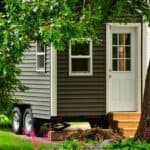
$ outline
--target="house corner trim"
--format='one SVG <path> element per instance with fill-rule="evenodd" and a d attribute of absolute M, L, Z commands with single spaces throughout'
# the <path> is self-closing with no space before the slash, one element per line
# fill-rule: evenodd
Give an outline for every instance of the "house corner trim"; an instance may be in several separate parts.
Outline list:
<path fill-rule="evenodd" d="M 50 108 L 51 115 L 50 113 L 51 117 L 56 116 L 57 116 L 57 52 L 55 48 L 54 49 L 53 44 L 51 44 L 51 51 L 50 49 L 51 53 L 51 69 L 50 67 L 51 71 L 51 76 L 50 80 L 51 86 L 50 85 L 51 97 L 51 110 Z"/>

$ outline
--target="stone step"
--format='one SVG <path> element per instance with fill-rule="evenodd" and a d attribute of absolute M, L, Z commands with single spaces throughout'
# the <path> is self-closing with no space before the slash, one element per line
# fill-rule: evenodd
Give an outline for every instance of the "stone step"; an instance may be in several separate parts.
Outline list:
<path fill-rule="evenodd" d="M 137 130 L 137 128 L 119 128 L 119 131 L 121 134 L 122 135 L 125 137 L 134 137 L 135 134 Z"/>
<path fill-rule="evenodd" d="M 139 120 L 114 120 L 114 128 L 138 128 L 139 122 Z"/>
<path fill-rule="evenodd" d="M 141 115 L 141 113 L 139 112 L 111 112 L 113 113 L 109 113 L 109 116 L 110 120 L 139 120 Z"/>

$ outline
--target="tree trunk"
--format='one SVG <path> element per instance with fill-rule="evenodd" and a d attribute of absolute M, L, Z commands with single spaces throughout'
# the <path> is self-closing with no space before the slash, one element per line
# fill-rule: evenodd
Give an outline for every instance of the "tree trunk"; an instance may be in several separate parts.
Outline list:
<path fill-rule="evenodd" d="M 142 104 L 142 112 L 140 121 L 137 131 L 135 135 L 135 139 L 145 140 L 150 141 L 150 65 L 149 63 L 148 72 L 147 70 L 147 75 L 145 84 L 144 97 Z"/>

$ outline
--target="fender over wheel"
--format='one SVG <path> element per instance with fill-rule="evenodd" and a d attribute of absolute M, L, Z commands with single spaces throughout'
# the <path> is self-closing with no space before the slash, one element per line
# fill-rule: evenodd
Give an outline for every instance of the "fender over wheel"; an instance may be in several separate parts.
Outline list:
<path fill-rule="evenodd" d="M 14 107 L 13 112 L 12 124 L 12 128 L 13 132 L 17 134 L 21 134 L 22 132 L 22 126 L 23 128 L 22 119 L 22 115 L 21 111 L 19 107 Z"/>

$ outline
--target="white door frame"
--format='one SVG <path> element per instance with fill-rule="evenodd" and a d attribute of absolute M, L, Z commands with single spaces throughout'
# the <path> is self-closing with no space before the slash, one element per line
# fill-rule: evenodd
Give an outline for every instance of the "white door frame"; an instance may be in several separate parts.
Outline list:
<path fill-rule="evenodd" d="M 149 41 L 150 37 L 149 39 L 150 35 L 150 27 L 148 27 L 148 23 L 146 22 L 144 22 L 143 25 L 143 41 L 142 39 L 143 43 L 143 48 L 142 46 L 143 52 L 142 51 L 143 59 L 143 63 L 142 61 L 143 65 L 143 90 L 142 88 L 143 92 L 143 96 L 144 95 L 145 83 L 147 71 L 150 59 L 150 50 L 149 45 L 150 45 Z"/>
<path fill-rule="evenodd" d="M 109 97 L 109 68 L 107 64 L 110 64 L 110 56 L 109 51 L 111 47 L 110 48 L 111 44 L 110 42 L 111 34 L 111 28 L 113 27 L 117 27 L 121 28 L 122 27 L 131 28 L 135 29 L 136 33 L 136 41 L 135 48 L 137 52 L 136 53 L 136 61 L 135 74 L 136 72 L 135 85 L 136 83 L 135 87 L 137 87 L 136 90 L 135 94 L 136 96 L 136 110 L 137 112 L 141 112 L 141 24 L 139 23 L 126 23 L 128 24 L 120 23 L 107 23 L 106 26 L 106 113 L 110 112 L 110 105 L 111 103 Z"/>

